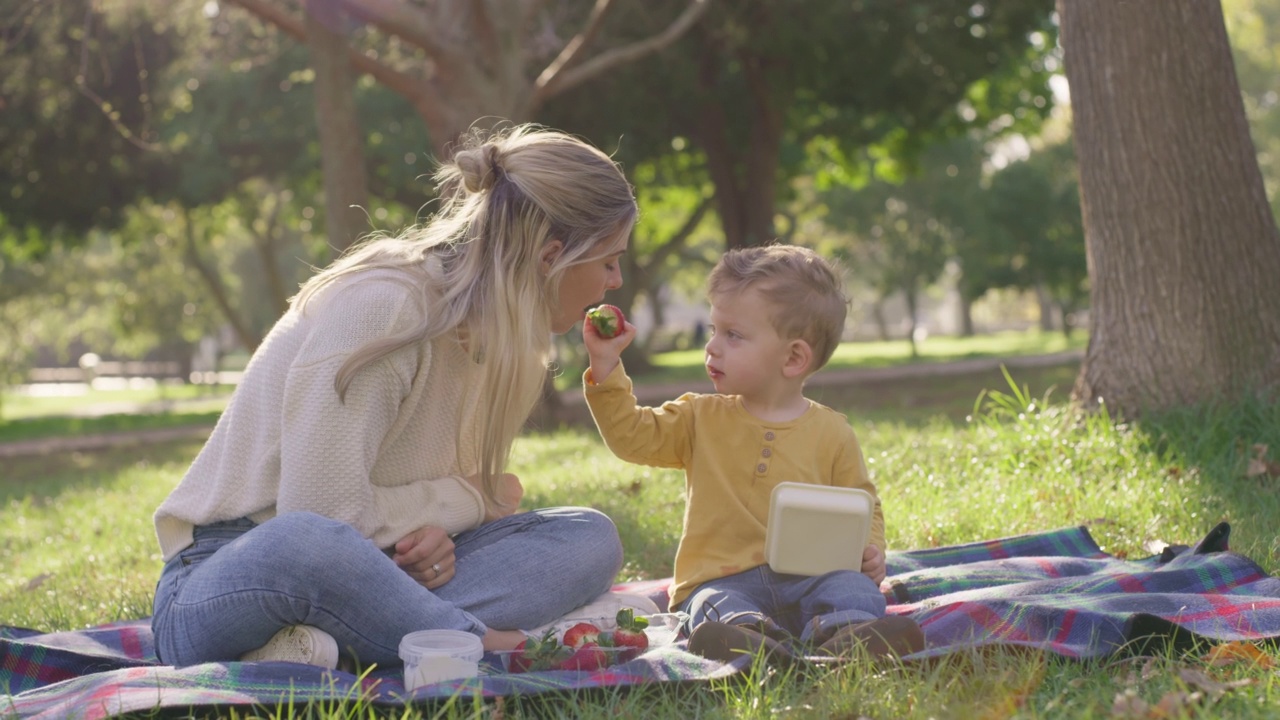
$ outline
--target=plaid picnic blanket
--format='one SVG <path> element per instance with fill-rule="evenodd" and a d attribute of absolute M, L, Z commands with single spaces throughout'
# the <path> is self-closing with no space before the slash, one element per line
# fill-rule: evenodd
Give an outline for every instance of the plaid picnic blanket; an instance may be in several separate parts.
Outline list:
<path fill-rule="evenodd" d="M 925 630 L 927 649 L 912 658 L 935 656 L 975 646 L 1003 644 L 1038 648 L 1071 658 L 1096 658 L 1119 652 L 1128 644 L 1150 638 L 1178 642 L 1200 639 L 1255 641 L 1280 637 L 1280 583 L 1247 558 L 1228 550 L 1229 528 L 1224 522 L 1193 547 L 1169 547 L 1162 554 L 1131 561 L 1104 553 L 1083 526 L 947 547 L 889 554 L 890 613 L 912 615 Z M 563 671 L 503 674 L 495 658 L 486 657 L 480 677 L 425 686 L 407 694 L 399 668 L 375 670 L 362 676 L 285 663 L 211 663 L 181 668 L 159 665 L 146 618 L 75 631 L 47 633 L 0 626 L 0 693 L 0 717 L 95 718 L 153 709 L 240 705 L 274 709 L 317 701 L 338 703 L 359 698 L 381 707 L 458 697 L 478 699 L 616 686 L 705 681 L 739 672 L 746 661 L 724 665 L 685 653 L 683 641 L 662 646 L 626 663 L 595 672 Z M 616 590 L 648 595 L 663 607 L 668 579 L 620 585 Z"/>

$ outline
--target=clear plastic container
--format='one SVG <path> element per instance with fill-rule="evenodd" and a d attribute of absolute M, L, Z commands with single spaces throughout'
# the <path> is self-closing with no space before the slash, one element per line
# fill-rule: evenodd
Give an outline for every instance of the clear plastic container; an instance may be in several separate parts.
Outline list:
<path fill-rule="evenodd" d="M 864 490 L 783 481 L 773 489 L 766 535 L 766 562 L 777 573 L 815 576 L 838 570 L 860 570 L 863 551 L 869 539 L 874 502 L 871 495 Z"/>
<path fill-rule="evenodd" d="M 479 672 L 479 662 L 484 654 L 481 638 L 473 634 L 454 630 L 425 630 L 406 634 L 400 643 L 398 653 L 404 664 L 405 689 L 411 692 L 419 687 L 438 682 L 478 676 Z"/>

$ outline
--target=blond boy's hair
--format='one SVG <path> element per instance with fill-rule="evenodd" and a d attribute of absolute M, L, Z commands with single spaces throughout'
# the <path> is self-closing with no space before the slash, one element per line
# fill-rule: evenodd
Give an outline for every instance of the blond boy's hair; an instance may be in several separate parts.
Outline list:
<path fill-rule="evenodd" d="M 713 302 L 750 290 L 757 291 L 770 307 L 769 319 L 779 336 L 787 340 L 800 339 L 809 344 L 815 360 L 807 372 L 816 372 L 829 361 L 842 337 L 849 304 L 838 265 L 805 247 L 776 244 L 735 249 L 726 253 L 712 270 L 708 284 L 708 296 Z"/>

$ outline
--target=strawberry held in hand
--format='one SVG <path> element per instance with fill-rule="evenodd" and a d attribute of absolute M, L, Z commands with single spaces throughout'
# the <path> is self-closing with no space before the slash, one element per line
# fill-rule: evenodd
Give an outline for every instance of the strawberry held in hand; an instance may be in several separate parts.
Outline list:
<path fill-rule="evenodd" d="M 625 327 L 625 318 L 621 310 L 614 305 L 604 304 L 587 311 L 587 319 L 595 328 L 601 338 L 610 339 L 622 333 Z"/>

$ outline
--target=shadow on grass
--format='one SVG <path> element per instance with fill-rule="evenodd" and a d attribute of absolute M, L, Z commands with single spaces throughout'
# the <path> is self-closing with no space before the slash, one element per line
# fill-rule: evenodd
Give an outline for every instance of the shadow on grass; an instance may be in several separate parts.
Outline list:
<path fill-rule="evenodd" d="M 4 478 L 0 485 L 0 504 L 30 496 L 40 498 L 42 502 L 55 502 L 58 495 L 64 491 L 94 486 L 100 483 L 101 478 L 111 478 L 128 468 L 142 464 L 153 466 L 171 465 L 183 468 L 192 461 L 204 443 L 200 440 L 182 440 L 158 443 L 132 445 L 101 450 L 67 452 L 22 456 L 4 459 Z"/>

